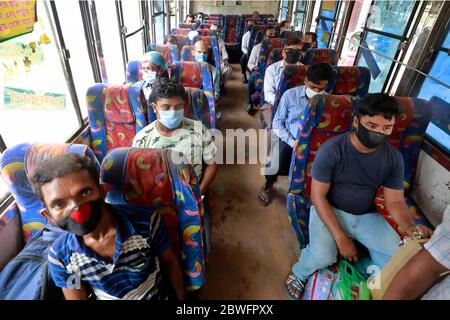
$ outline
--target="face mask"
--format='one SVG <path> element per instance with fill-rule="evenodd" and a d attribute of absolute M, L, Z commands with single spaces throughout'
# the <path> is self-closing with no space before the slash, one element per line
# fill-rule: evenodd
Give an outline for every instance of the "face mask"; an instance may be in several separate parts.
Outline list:
<path fill-rule="evenodd" d="M 321 94 L 325 94 L 326 92 L 324 90 L 319 92 L 317 92 L 307 86 L 306 87 L 305 93 L 308 99 L 310 99 L 314 97 L 316 95 Z"/>
<path fill-rule="evenodd" d="M 174 129 L 178 127 L 183 119 L 184 115 L 184 110 L 182 109 L 177 109 L 175 110 L 170 110 L 166 111 L 158 110 L 159 116 L 159 117 L 158 121 L 167 128 L 170 129 Z"/>
<path fill-rule="evenodd" d="M 311 43 L 309 43 L 305 42 L 304 44 L 303 42 L 303 50 L 305 51 L 310 48 L 311 48 Z"/>
<path fill-rule="evenodd" d="M 386 142 L 389 138 L 389 135 L 386 135 L 382 133 L 376 132 L 369 130 L 361 124 L 360 120 L 359 122 L 358 129 L 356 133 L 356 135 L 358 139 L 366 148 L 371 149 L 375 149 L 379 146 Z"/>
<path fill-rule="evenodd" d="M 149 83 L 151 83 L 156 79 L 157 75 L 156 71 L 146 71 L 148 72 L 143 72 L 142 77 L 143 80 Z"/>
<path fill-rule="evenodd" d="M 69 232 L 78 236 L 82 236 L 87 234 L 93 231 L 97 227 L 101 220 L 102 216 L 102 209 L 103 201 L 100 197 L 99 199 L 84 203 L 80 205 L 73 208 L 68 216 L 61 221 L 54 223 L 61 229 Z"/>
<path fill-rule="evenodd" d="M 300 58 L 301 52 L 301 50 L 299 49 L 291 49 L 287 51 L 285 51 L 286 55 L 286 62 L 289 64 L 294 64 L 298 62 Z"/>
<path fill-rule="evenodd" d="M 204 54 L 196 54 L 195 57 L 194 56 L 196 62 L 207 62 L 207 58 L 206 54 L 202 53 Z"/>

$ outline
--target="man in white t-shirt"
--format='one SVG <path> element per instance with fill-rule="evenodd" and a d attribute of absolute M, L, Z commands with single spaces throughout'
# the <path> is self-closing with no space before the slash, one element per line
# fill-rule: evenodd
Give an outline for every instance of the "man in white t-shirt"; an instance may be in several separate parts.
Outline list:
<path fill-rule="evenodd" d="M 241 50 L 243 54 L 242 54 L 240 62 L 241 66 L 242 78 L 242 82 L 244 83 L 248 83 L 247 76 L 247 65 L 249 53 L 248 51 L 251 32 L 252 28 L 255 24 L 254 20 L 247 20 L 246 27 L 247 32 L 243 35 L 241 45 Z"/>

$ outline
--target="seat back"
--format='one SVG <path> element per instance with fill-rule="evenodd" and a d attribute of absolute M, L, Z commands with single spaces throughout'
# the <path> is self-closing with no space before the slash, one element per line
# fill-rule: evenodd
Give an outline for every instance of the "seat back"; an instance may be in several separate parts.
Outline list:
<path fill-rule="evenodd" d="M 195 23 L 179 23 L 179 28 L 188 29 L 195 30 L 197 28 L 197 24 Z"/>
<path fill-rule="evenodd" d="M 265 70 L 268 65 L 267 63 L 269 55 L 274 48 L 281 48 L 284 41 L 284 39 L 280 38 L 265 38 L 262 42 L 259 54 L 258 63 L 257 62 L 258 70 L 260 73 L 261 71 L 263 76 L 265 74 Z"/>
<path fill-rule="evenodd" d="M 303 63 L 306 65 L 310 65 L 316 63 L 322 62 L 329 63 L 332 65 L 336 66 L 338 63 L 339 57 L 336 51 L 332 49 L 318 49 L 311 48 L 307 49 L 305 57 Z"/>
<path fill-rule="evenodd" d="M 178 53 L 180 57 L 181 50 L 183 46 L 187 45 L 191 45 L 191 41 L 187 35 L 174 35 L 177 40 L 177 43 Z"/>
<path fill-rule="evenodd" d="M 185 275 L 187 290 L 196 290 L 203 286 L 205 281 L 206 253 L 206 244 L 203 223 L 203 208 L 200 191 L 197 180 L 190 165 L 176 164 L 172 161 L 172 154 L 169 150 L 136 148 L 120 148 L 112 151 L 106 156 L 102 163 L 100 181 L 106 193 L 106 202 L 115 205 L 137 205 L 149 208 L 149 214 L 160 214 L 168 230 L 174 246 L 180 254 L 182 270 Z"/>
<path fill-rule="evenodd" d="M 248 50 L 249 54 L 251 54 L 253 47 L 257 44 L 258 44 L 255 40 L 258 31 L 265 30 L 263 29 L 267 26 L 263 25 L 254 25 L 251 30 L 249 42 L 249 46 Z M 264 35 L 263 36 L 264 38 Z"/>
<path fill-rule="evenodd" d="M 449 103 L 442 99 L 436 96 L 433 96 L 430 100 L 430 104 L 432 108 L 434 111 L 433 113 L 434 115 L 432 120 L 435 125 L 445 132 L 448 132 L 450 129 L 450 103 Z"/>
<path fill-rule="evenodd" d="M 137 82 L 142 80 L 141 62 L 137 60 L 133 60 L 128 62 L 127 66 L 126 81 L 127 84 L 131 85 Z"/>
<path fill-rule="evenodd" d="M 288 181 L 289 189 L 289 193 L 287 201 L 289 217 L 293 228 L 302 247 L 305 247 L 309 240 L 308 230 L 309 218 L 309 211 L 311 204 L 310 198 L 311 176 L 311 169 L 317 151 L 322 144 L 329 139 L 335 136 L 346 132 L 350 130 L 351 126 L 353 111 L 356 100 L 349 96 L 343 95 L 339 96 L 333 95 L 318 95 L 311 100 L 301 117 L 301 121 L 294 146 Z"/>
<path fill-rule="evenodd" d="M 206 29 L 210 29 L 210 28 L 212 25 L 212 20 L 211 23 L 204 23 L 200 24 L 200 28 Z"/>
<path fill-rule="evenodd" d="M 273 48 L 268 57 L 266 66 L 268 67 L 269 66 L 274 63 L 279 61 L 283 59 L 282 54 L 282 48 Z"/>
<path fill-rule="evenodd" d="M 174 28 L 171 30 L 171 34 L 174 35 L 189 35 L 187 34 L 193 30 L 190 28 Z"/>
<path fill-rule="evenodd" d="M 194 47 L 193 45 L 186 45 L 181 49 L 181 53 L 180 57 L 181 57 L 180 61 L 194 61 L 194 56 L 192 55 L 192 51 Z"/>
<path fill-rule="evenodd" d="M 157 44 L 149 44 L 146 50 L 147 52 L 152 51 L 156 51 L 163 55 L 167 63 L 167 64 L 171 64 L 172 62 L 179 61 L 179 59 L 177 45 L 173 45 L 167 44 L 163 45 Z"/>
<path fill-rule="evenodd" d="M 92 158 L 97 162 L 93 152 L 86 145 L 78 144 L 35 144 L 23 143 L 11 147 L 5 150 L 1 156 L 0 161 L 1 174 L 16 202 L 20 213 L 23 237 L 24 241 L 28 241 L 32 235 L 45 225 L 48 221 L 39 213 L 44 206 L 38 196 L 33 192 L 29 178 L 33 174 L 35 166 L 42 160 L 70 153 L 75 153 Z"/>
<path fill-rule="evenodd" d="M 362 97 L 367 94 L 370 84 L 371 77 L 369 69 L 365 67 L 347 66 L 338 66 L 333 68 L 333 78 L 330 80 L 330 84 L 327 86 L 331 89 L 330 93 L 337 95 L 350 95 L 355 96 Z"/>
<path fill-rule="evenodd" d="M 103 159 L 109 150 L 120 147 L 131 147 L 134 135 L 147 125 L 147 121 L 145 117 L 145 108 L 141 103 L 141 84 L 137 83 L 131 86 L 125 85 L 114 85 L 99 83 L 87 89 L 86 101 L 88 106 L 88 114 L 91 137 L 91 147 L 100 162 Z"/>
<path fill-rule="evenodd" d="M 200 28 L 196 30 L 200 37 L 201 36 L 216 36 L 216 31 L 214 30 L 206 29 L 202 29 Z"/>
<path fill-rule="evenodd" d="M 228 44 L 232 44 L 237 43 L 241 40 L 239 39 L 240 27 L 240 17 L 237 15 L 227 15 L 225 21 L 225 37 L 224 41 Z"/>
<path fill-rule="evenodd" d="M 272 108 L 272 120 L 275 115 L 279 102 L 281 98 L 285 91 L 292 88 L 303 85 L 306 74 L 307 66 L 299 65 L 293 66 L 286 66 L 278 84 L 277 93 L 274 104 Z"/>
<path fill-rule="evenodd" d="M 186 95 L 184 107 L 184 117 L 200 121 L 208 128 L 212 127 L 211 126 L 211 119 L 208 100 L 202 89 L 186 87 Z M 153 108 L 148 108 L 148 113 L 149 123 L 150 123 L 158 119 L 157 118 Z"/>
<path fill-rule="evenodd" d="M 174 62 L 169 70 L 170 77 L 177 80 L 185 87 L 199 88 L 202 89 L 208 100 L 210 115 L 210 128 L 216 128 L 216 118 L 214 94 L 214 89 L 212 72 L 209 64 L 205 62 L 184 61 L 180 62 Z"/>

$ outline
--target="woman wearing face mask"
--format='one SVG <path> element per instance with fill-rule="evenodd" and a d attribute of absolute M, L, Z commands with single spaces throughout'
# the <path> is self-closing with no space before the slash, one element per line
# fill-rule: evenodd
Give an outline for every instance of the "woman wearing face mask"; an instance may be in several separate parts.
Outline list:
<path fill-rule="evenodd" d="M 154 82 L 152 94 L 150 98 L 152 102 L 152 107 L 158 119 L 141 130 L 135 137 L 132 144 L 134 147 L 149 148 L 166 148 L 176 151 L 172 155 L 176 156 L 175 163 L 182 161 L 186 161 L 191 164 L 200 182 L 199 188 L 203 196 L 207 191 L 217 171 L 217 166 L 215 162 L 215 157 L 217 150 L 210 133 L 204 125 L 199 121 L 195 121 L 184 117 L 185 90 L 182 85 L 175 81 L 170 79 L 159 79 Z M 211 234 L 210 213 L 205 199 L 205 223 L 207 247 L 209 252 L 211 246 Z M 180 152 L 184 157 L 179 156 Z"/>
<path fill-rule="evenodd" d="M 142 75 L 141 88 L 148 105 L 150 95 L 152 91 L 152 85 L 154 81 L 158 78 L 164 77 L 167 78 L 168 76 L 167 72 L 168 66 L 164 57 L 158 52 L 154 51 L 146 52 L 141 60 L 141 67 L 140 67 Z"/>
<path fill-rule="evenodd" d="M 288 175 L 294 143 L 298 128 L 300 124 L 301 117 L 310 99 L 317 94 L 324 94 L 329 81 L 333 75 L 333 71 L 330 65 L 326 63 L 317 63 L 308 67 L 304 85 L 287 90 L 282 96 L 272 123 L 273 132 L 277 135 L 278 140 L 273 143 L 272 161 L 274 165 L 279 167 L 273 169 L 271 164 L 266 168 L 265 183 L 262 187 L 258 195 L 258 199 L 262 205 L 267 206 L 271 200 L 271 194 L 273 185 L 276 181 L 278 175 Z"/>

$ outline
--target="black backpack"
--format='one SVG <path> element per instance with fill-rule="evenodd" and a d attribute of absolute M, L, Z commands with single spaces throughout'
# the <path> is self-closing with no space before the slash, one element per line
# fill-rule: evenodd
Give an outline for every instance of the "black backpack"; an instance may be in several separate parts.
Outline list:
<path fill-rule="evenodd" d="M 7 264 L 0 274 L 0 300 L 56 300 L 63 299 L 63 295 L 62 290 L 55 285 L 49 273 L 48 266 L 48 252 L 53 242 L 63 231 L 49 224 L 48 224 L 33 235 L 19 254 Z"/>

